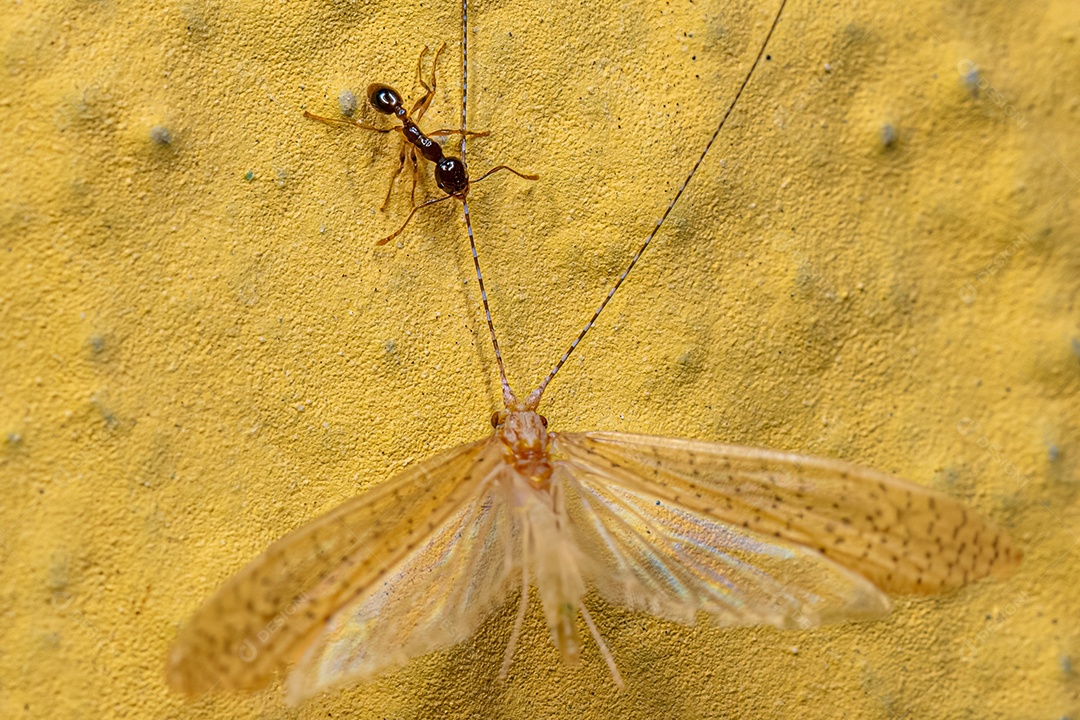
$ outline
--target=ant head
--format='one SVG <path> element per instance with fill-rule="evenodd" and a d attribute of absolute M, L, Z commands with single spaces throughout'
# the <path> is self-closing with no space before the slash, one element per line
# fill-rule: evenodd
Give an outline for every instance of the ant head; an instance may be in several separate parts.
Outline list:
<path fill-rule="evenodd" d="M 394 115 L 402 106 L 402 99 L 399 93 L 391 87 L 380 84 L 373 84 L 369 86 L 367 91 L 370 104 L 380 113 L 388 115 Z"/>
<path fill-rule="evenodd" d="M 469 184 L 466 165 L 462 159 L 446 156 L 436 163 L 435 172 L 435 177 L 438 187 L 449 195 L 458 196 L 464 196 Z"/>

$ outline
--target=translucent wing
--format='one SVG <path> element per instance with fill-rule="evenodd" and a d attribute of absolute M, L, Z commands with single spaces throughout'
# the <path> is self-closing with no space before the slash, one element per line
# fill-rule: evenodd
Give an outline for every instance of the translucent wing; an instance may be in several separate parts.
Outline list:
<path fill-rule="evenodd" d="M 505 463 L 497 443 L 490 438 L 452 449 L 411 467 L 378 487 L 355 498 L 279 540 L 229 580 L 198 611 L 178 635 L 167 660 L 167 680 L 172 687 L 192 695 L 219 689 L 256 689 L 269 683 L 279 667 L 298 658 L 326 629 L 342 626 L 337 614 L 342 608 L 375 601 L 366 598 L 390 578 L 407 583 L 405 567 L 415 563 L 417 549 L 446 543 L 445 528 L 459 519 Z"/>
<path fill-rule="evenodd" d="M 463 504 L 372 589 L 352 606 L 344 608 L 330 618 L 325 629 L 307 651 L 287 679 L 288 700 L 291 704 L 341 683 L 363 681 L 392 666 L 404 664 L 413 658 L 468 640 L 491 611 L 505 602 L 510 591 L 509 580 L 521 572 L 521 530 L 505 493 L 506 485 L 491 475 L 477 494 Z M 492 473 L 506 472 L 509 466 L 499 465 Z"/>
<path fill-rule="evenodd" d="M 990 574 L 1006 575 L 1016 568 L 1021 556 L 1006 534 L 950 497 L 876 471 L 839 461 L 730 445 L 613 433 L 558 434 L 555 442 L 564 469 L 581 499 L 583 542 L 591 546 L 587 554 L 601 560 L 591 581 L 610 599 L 675 619 L 689 620 L 696 610 L 704 610 L 723 623 L 763 622 L 803 626 L 838 618 L 872 616 L 888 609 L 887 599 L 879 592 L 927 594 L 947 589 Z"/>
<path fill-rule="evenodd" d="M 889 611 L 889 598 L 866 579 L 828 560 L 814 550 L 773 538 L 769 539 L 630 489 L 573 462 L 562 466 L 567 508 L 583 559 L 583 572 L 605 600 L 686 624 L 695 623 L 699 612 L 705 612 L 720 626 L 766 624 L 786 628 L 805 628 L 832 621 L 879 618 Z"/>

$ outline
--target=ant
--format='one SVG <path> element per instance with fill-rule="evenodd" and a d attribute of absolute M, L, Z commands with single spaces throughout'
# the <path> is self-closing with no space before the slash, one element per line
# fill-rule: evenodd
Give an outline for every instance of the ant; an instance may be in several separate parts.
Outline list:
<path fill-rule="evenodd" d="M 392 87 L 377 83 L 369 85 L 367 92 L 369 102 L 377 112 L 396 117 L 402 125 L 389 128 L 380 128 L 350 119 L 321 117 L 305 111 L 303 116 L 331 125 L 345 125 L 379 133 L 397 131 L 402 134 L 398 165 L 392 174 L 386 197 L 380 209 L 385 211 L 396 180 L 408 158 L 412 166 L 411 212 L 398 230 L 377 242 L 381 247 L 402 233 L 415 213 L 423 208 L 454 197 L 464 201 L 471 184 L 465 163 L 462 159 L 444 154 L 442 147 L 431 138 L 457 135 L 483 137 L 490 133 L 442 129 L 425 134 L 417 125 L 430 105 L 436 90 L 436 68 L 439 57 L 447 45 L 444 41 L 434 55 L 430 85 L 423 80 L 423 60 L 429 48 L 425 45 L 418 60 L 417 73 L 419 83 L 426 92 L 413 106 L 411 111 L 406 109 L 401 95 Z M 418 179 L 418 154 L 435 165 L 434 173 L 437 186 L 447 195 L 426 201 L 419 205 L 415 204 L 415 191 Z M 501 170 L 507 170 L 526 180 L 537 180 L 539 176 L 521 173 L 506 165 L 498 165 L 473 182 L 478 182 Z"/>

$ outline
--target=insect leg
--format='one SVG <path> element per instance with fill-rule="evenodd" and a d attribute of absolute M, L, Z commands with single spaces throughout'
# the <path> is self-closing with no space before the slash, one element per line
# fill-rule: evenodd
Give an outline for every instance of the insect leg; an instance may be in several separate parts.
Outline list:
<path fill-rule="evenodd" d="M 501 165 L 493 168 L 476 180 L 470 182 L 474 184 L 492 175 L 500 170 L 507 170 L 520 177 L 527 180 L 538 180 L 540 176 L 533 174 L 523 174 L 506 165 Z"/>
<path fill-rule="evenodd" d="M 380 128 L 346 118 L 329 118 L 313 114 L 305 110 L 303 114 L 305 118 L 316 120 L 329 125 L 356 127 L 365 130 L 383 134 L 396 130 L 397 128 L 393 127 L 387 128 Z"/>
<path fill-rule="evenodd" d="M 523 543 L 523 556 L 521 597 L 512 632 L 509 642 L 505 651 L 503 663 L 499 673 L 500 680 L 506 679 L 523 625 L 528 605 L 530 585 L 529 572 L 529 554 L 528 549 L 529 533 L 525 532 L 522 537 Z"/>
<path fill-rule="evenodd" d="M 427 201 L 418 206 L 414 207 L 400 228 L 390 235 L 378 241 L 376 244 L 380 246 L 388 243 L 402 233 L 415 213 L 420 210 L 426 207 L 456 197 L 452 195 L 446 195 Z"/>
<path fill-rule="evenodd" d="M 624 682 L 616 666 L 613 656 L 600 635 L 596 626 L 592 618 L 584 604 L 581 604 L 580 611 L 593 638 L 596 642 L 612 676 L 613 681 L 620 690 L 624 687 Z"/>
<path fill-rule="evenodd" d="M 415 206 L 415 192 L 418 181 L 418 174 L 419 176 L 417 154 L 415 148 L 410 148 L 409 156 L 412 167 L 412 182 L 410 194 L 410 204 Z"/>
<path fill-rule="evenodd" d="M 396 180 L 401 171 L 404 166 L 407 154 L 412 147 L 403 137 L 401 141 L 399 152 L 399 163 L 392 174 L 384 201 L 379 210 L 384 211 L 388 205 L 393 188 Z"/>
<path fill-rule="evenodd" d="M 411 113 L 415 121 L 419 121 L 423 116 L 430 104 L 435 94 L 437 85 L 436 80 L 436 69 L 439 57 L 446 47 L 446 43 L 444 41 L 435 53 L 433 62 L 430 86 L 424 82 L 422 75 L 422 64 L 418 64 L 418 74 L 419 82 L 426 92 L 425 94 L 414 106 Z M 424 57 L 422 52 L 421 59 Z M 425 53 L 427 49 L 425 45 Z"/>
<path fill-rule="evenodd" d="M 458 129 L 440 129 L 438 130 L 427 133 L 428 137 L 442 137 L 459 136 L 463 134 L 467 137 L 486 137 L 490 135 L 490 131 L 466 131 L 463 133 Z"/>

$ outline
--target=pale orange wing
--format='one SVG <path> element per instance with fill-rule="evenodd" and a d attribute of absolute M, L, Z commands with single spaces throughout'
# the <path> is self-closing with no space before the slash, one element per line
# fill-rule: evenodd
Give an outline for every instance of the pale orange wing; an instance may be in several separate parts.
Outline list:
<path fill-rule="evenodd" d="M 887 593 L 930 595 L 989 575 L 1008 576 L 1018 567 L 1022 554 L 1004 531 L 951 497 L 877 471 L 845 462 L 770 450 L 678 439 L 600 432 L 556 435 L 556 445 L 577 472 L 645 498 L 713 520 L 736 532 L 788 546 L 798 546 L 859 574 Z"/>
<path fill-rule="evenodd" d="M 448 517 L 385 576 L 352 604 L 337 610 L 286 680 L 287 700 L 292 704 L 341 684 L 363 682 L 392 667 L 403 665 L 413 658 L 453 646 L 471 637 L 490 612 L 506 603 L 510 590 L 510 581 L 521 572 L 522 552 L 521 525 L 500 474 L 511 470 L 507 464 L 499 464 L 480 489 Z"/>
<path fill-rule="evenodd" d="M 579 549 L 579 563 L 586 580 L 609 602 L 685 624 L 693 624 L 703 612 L 720 626 L 765 624 L 783 628 L 807 628 L 830 622 L 875 619 L 884 616 L 891 608 L 888 597 L 865 578 L 829 560 L 816 551 L 782 539 L 767 538 L 625 486 L 574 460 L 563 460 L 556 465 L 573 534 Z"/>
<path fill-rule="evenodd" d="M 182 628 L 169 653 L 166 672 L 169 685 L 192 696 L 216 690 L 253 690 L 269 684 L 281 666 L 298 658 L 342 608 L 349 606 L 394 572 L 398 565 L 477 495 L 503 463 L 501 448 L 490 438 L 449 450 L 407 469 L 376 488 L 353 499 L 277 541 L 223 585 Z"/>

